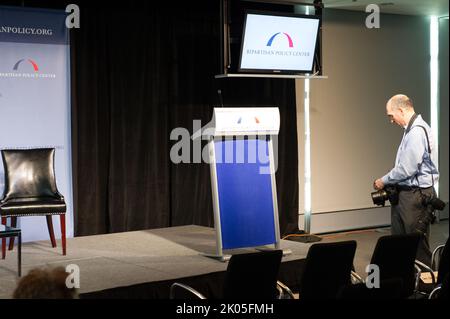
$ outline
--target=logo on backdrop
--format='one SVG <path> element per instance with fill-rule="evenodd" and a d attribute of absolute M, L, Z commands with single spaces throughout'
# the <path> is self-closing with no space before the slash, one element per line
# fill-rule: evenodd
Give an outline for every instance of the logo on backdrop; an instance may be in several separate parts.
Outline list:
<path fill-rule="evenodd" d="M 36 62 L 30 59 L 28 59 L 27 62 L 29 62 L 32 66 L 35 72 L 38 72 L 39 70 L 39 68 Z M 24 61 L 26 60 L 24 59 L 19 60 L 14 66 L 13 69 L 14 71 L 18 71 L 20 64 Z"/>
<path fill-rule="evenodd" d="M 278 35 L 284 34 L 288 40 L 289 48 L 293 48 L 294 46 L 293 41 L 291 37 L 288 33 L 283 33 L 279 32 L 275 34 L 274 34 L 269 40 L 266 46 L 271 47 L 274 40 Z"/>
<path fill-rule="evenodd" d="M 21 27 L 9 26 L 0 26 L 0 33 L 11 34 L 26 35 L 47 36 L 52 36 L 54 32 L 53 31 L 52 29 L 40 28 Z"/>
<path fill-rule="evenodd" d="M 23 58 L 19 60 L 13 65 L 12 70 L 13 72 L 0 72 L 0 78 L 26 78 L 47 79 L 56 79 L 56 74 L 48 73 L 43 73 L 39 72 L 40 70 L 39 66 L 36 60 Z M 33 73 L 29 73 L 32 69 Z"/>

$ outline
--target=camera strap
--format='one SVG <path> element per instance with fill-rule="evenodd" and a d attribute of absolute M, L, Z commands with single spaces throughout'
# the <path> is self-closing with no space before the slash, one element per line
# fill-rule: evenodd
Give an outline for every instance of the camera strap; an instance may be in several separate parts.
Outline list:
<path fill-rule="evenodd" d="M 413 129 L 413 125 L 414 123 L 417 119 L 419 115 L 418 114 L 414 114 L 410 121 L 406 130 L 405 135 L 406 135 Z M 420 127 L 424 130 L 427 142 L 428 149 L 427 151 L 430 155 L 431 157 L 431 147 L 429 137 L 427 130 L 424 126 L 420 125 L 416 125 L 415 127 Z"/>
<path fill-rule="evenodd" d="M 430 155 L 431 158 L 431 147 L 428 133 L 425 127 L 420 125 L 415 126 L 417 127 L 421 127 L 424 130 L 427 141 L 428 150 L 427 151 Z"/>
<path fill-rule="evenodd" d="M 424 126 L 420 125 L 416 125 L 415 127 L 419 127 L 423 129 L 425 133 L 428 148 L 427 151 L 430 157 L 430 161 L 431 159 L 431 153 L 432 153 L 430 141 L 429 136 L 427 130 Z M 406 130 L 405 135 L 409 133 L 414 127 L 413 126 L 414 122 L 415 122 L 419 115 L 418 114 L 414 114 L 410 121 Z M 420 190 L 420 184 L 418 179 L 418 175 L 417 173 L 415 177 L 419 188 Z M 432 173 L 431 172 L 432 186 L 434 189 L 434 177 Z M 418 166 L 419 171 L 423 163 L 423 160 Z"/>
<path fill-rule="evenodd" d="M 430 139 L 429 139 L 427 130 L 424 126 L 420 125 L 416 125 L 415 127 L 421 127 L 425 133 L 425 137 L 427 138 L 428 149 L 427 151 L 430 156 L 430 160 L 433 162 L 431 159 L 431 150 Z M 432 172 L 431 174 L 431 182 L 433 189 L 434 187 L 434 177 Z M 419 188 L 420 189 L 419 177 L 417 176 L 419 173 L 417 172 L 416 177 L 417 185 Z M 423 163 L 423 161 L 418 165 L 419 170 Z M 422 193 L 422 191 L 419 192 Z"/>
<path fill-rule="evenodd" d="M 411 130 L 414 123 L 418 117 L 419 115 L 415 113 L 410 120 L 410 121 L 407 127 L 405 135 L 409 133 L 410 129 Z"/>

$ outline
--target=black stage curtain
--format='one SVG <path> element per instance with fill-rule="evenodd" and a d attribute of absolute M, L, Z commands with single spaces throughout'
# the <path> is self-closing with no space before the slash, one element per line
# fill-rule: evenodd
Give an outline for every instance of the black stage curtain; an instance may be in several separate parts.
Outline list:
<path fill-rule="evenodd" d="M 295 85 L 294 80 L 271 79 L 229 79 L 215 80 L 213 76 L 219 72 L 219 0 L 201 0 L 182 3 L 158 4 L 152 2 L 131 0 L 122 3 L 101 1 L 73 1 L 66 2 L 79 4 L 81 11 L 81 28 L 71 31 L 72 89 L 72 145 L 74 189 L 75 233 L 79 236 L 195 224 L 205 226 L 214 226 L 209 169 L 208 164 L 173 164 L 170 159 L 170 150 L 177 141 L 170 141 L 170 133 L 174 128 L 183 127 L 193 133 L 193 119 L 201 120 L 203 125 L 211 120 L 213 106 L 218 104 L 217 90 L 221 88 L 225 106 L 279 106 L 281 114 L 281 130 L 279 138 L 279 166 L 277 174 L 277 183 L 281 233 L 285 234 L 297 229 L 298 217 L 298 166 Z M 64 8 L 65 1 L 25 1 L 25 6 L 36 6 Z"/>

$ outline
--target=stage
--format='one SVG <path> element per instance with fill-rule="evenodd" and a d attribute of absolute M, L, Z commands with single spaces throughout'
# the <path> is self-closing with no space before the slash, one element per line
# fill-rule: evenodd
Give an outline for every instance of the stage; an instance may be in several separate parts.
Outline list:
<path fill-rule="evenodd" d="M 22 251 L 22 274 L 26 275 L 34 267 L 77 265 L 80 269 L 80 298 L 168 298 L 170 285 L 176 281 L 192 285 L 209 298 L 220 298 L 221 283 L 228 264 L 202 255 L 215 253 L 215 229 L 197 226 L 182 226 L 169 228 L 73 238 L 67 240 L 67 256 L 62 256 L 60 242 L 57 248 L 51 248 L 50 240 L 23 244 Z M 282 240 L 280 248 L 292 250 L 292 254 L 283 257 L 279 279 L 296 291 L 303 262 L 306 257 L 310 244 Z M 18 279 L 17 274 L 17 248 L 7 252 L 6 260 L 0 260 L 0 298 L 11 298 Z M 246 249 L 235 252 L 251 252 L 255 249 Z"/>

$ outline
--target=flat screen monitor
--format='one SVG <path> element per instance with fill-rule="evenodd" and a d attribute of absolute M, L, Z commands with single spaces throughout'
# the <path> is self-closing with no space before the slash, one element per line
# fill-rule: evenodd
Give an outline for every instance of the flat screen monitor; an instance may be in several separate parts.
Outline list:
<path fill-rule="evenodd" d="M 247 12 L 245 18 L 242 41 L 239 68 L 239 72 L 276 73 L 291 74 L 312 73 L 314 66 L 314 60 L 318 39 L 318 35 L 320 22 L 320 18 L 316 16 L 311 16 L 291 14 L 268 13 L 254 12 Z"/>

